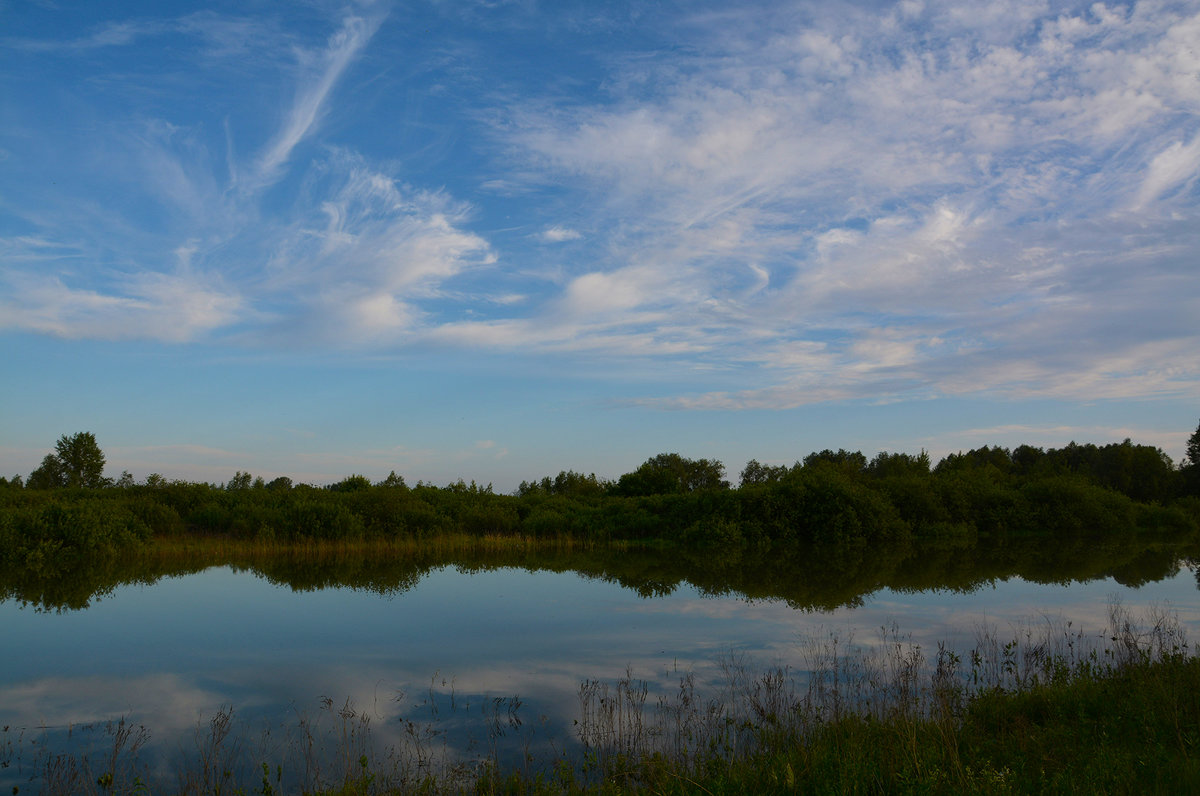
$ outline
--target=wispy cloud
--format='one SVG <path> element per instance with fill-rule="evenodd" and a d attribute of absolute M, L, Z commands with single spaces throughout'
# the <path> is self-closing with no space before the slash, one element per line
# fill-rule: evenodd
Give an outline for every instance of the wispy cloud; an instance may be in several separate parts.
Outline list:
<path fill-rule="evenodd" d="M 0 298 L 0 328 L 24 328 L 67 338 L 124 339 L 154 339 L 172 342 L 184 342 L 233 322 L 242 306 L 241 298 L 220 285 L 192 275 L 143 272 L 123 277 L 121 292 L 114 294 L 69 287 L 57 278 L 37 278 L 11 277 L 8 281 L 12 289 L 9 298 Z"/>
<path fill-rule="evenodd" d="M 177 28 L 173 23 L 155 20 L 113 22 L 102 25 L 88 35 L 70 39 L 25 39 L 9 37 L 5 39 L 6 46 L 29 52 L 77 51 L 101 48 L 126 46 L 143 37 L 159 35 Z"/>
<path fill-rule="evenodd" d="M 545 230 L 540 235 L 541 239 L 547 242 L 554 243 L 581 239 L 582 235 L 578 231 L 568 228 L 556 225 Z"/>
<path fill-rule="evenodd" d="M 344 20 L 342 28 L 332 36 L 323 52 L 305 55 L 304 73 L 297 87 L 295 100 L 288 112 L 285 122 L 267 146 L 257 162 L 254 177 L 249 188 L 255 189 L 271 183 L 278 178 L 281 167 L 287 162 L 296 146 L 306 137 L 318 120 L 335 85 L 354 58 L 369 41 L 382 19 L 369 20 L 356 16 L 350 16 Z"/>
<path fill-rule="evenodd" d="M 1049 12 L 1041 3 L 1009 2 L 965 10 L 958 2 L 903 6 L 884 16 L 847 11 L 777 26 L 749 12 L 704 35 L 702 55 L 635 63 L 629 96 L 606 105 L 515 111 L 509 134 L 541 168 L 585 183 L 622 235 L 610 240 L 612 267 L 569 279 L 560 302 L 584 315 L 613 312 L 621 338 L 680 342 L 708 361 L 742 362 L 744 344 L 754 341 L 751 357 L 784 378 L 755 387 L 667 400 L 678 407 L 785 407 L 835 398 L 985 392 L 1016 396 L 1122 397 L 1196 394 L 1200 387 L 1200 360 L 1186 353 L 1200 338 L 1184 314 L 1200 300 L 1200 289 L 1181 283 L 1186 252 L 1196 245 L 1198 145 L 1188 108 L 1200 108 L 1200 83 L 1181 43 L 1200 23 L 1193 9 L 1150 2 L 1123 9 L 1062 7 Z M 762 361 L 762 355 L 807 343 L 821 345 L 821 362 L 798 369 L 786 359 Z M 561 325 L 549 311 L 540 327 L 552 341 Z M 572 336 L 581 349 L 596 336 L 578 332 Z M 652 305 L 658 318 L 637 317 Z"/>
<path fill-rule="evenodd" d="M 282 231 L 271 245 L 270 259 L 257 290 L 263 301 L 280 306 L 284 314 L 274 328 L 290 336 L 307 335 L 310 342 L 366 343 L 401 339 L 424 325 L 417 301 L 437 296 L 443 283 L 468 269 L 493 263 L 494 256 L 485 240 L 460 229 L 470 209 L 441 193 L 414 190 L 373 169 L 350 152 L 334 152 L 321 164 L 322 179 L 306 216 Z"/>

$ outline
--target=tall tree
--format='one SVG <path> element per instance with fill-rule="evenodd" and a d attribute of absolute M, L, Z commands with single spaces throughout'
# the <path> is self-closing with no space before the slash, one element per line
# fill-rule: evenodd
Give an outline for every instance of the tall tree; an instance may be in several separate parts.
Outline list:
<path fill-rule="evenodd" d="M 1188 441 L 1186 448 L 1186 458 L 1190 466 L 1195 467 L 1200 467 L 1200 424 L 1197 429 L 1191 436 Z"/>
<path fill-rule="evenodd" d="M 650 458 L 635 471 L 622 475 L 613 489 L 613 494 L 629 496 L 682 493 L 700 491 L 729 489 L 730 484 L 724 478 L 724 466 L 720 461 L 703 459 L 695 460 L 687 459 L 676 453 L 663 453 Z"/>
<path fill-rule="evenodd" d="M 103 474 L 105 458 L 92 432 L 80 432 L 73 435 L 61 437 L 56 445 L 57 458 L 61 465 L 65 486 L 99 487 L 105 485 Z"/>
<path fill-rule="evenodd" d="M 80 432 L 73 435 L 61 437 L 56 444 L 56 451 L 46 456 L 39 467 L 30 474 L 29 483 L 30 488 L 86 487 L 93 488 L 107 485 L 103 475 L 105 456 L 99 447 L 93 434 L 89 432 Z"/>
<path fill-rule="evenodd" d="M 1181 468 L 1183 480 L 1183 492 L 1187 494 L 1200 496 L 1200 424 L 1187 442 L 1185 459 L 1181 464 Z M 1200 574 L 1198 574 L 1198 581 L 1200 581 Z"/>
<path fill-rule="evenodd" d="M 47 454 L 38 468 L 31 472 L 27 481 L 28 489 L 44 489 L 59 488 L 65 485 L 65 478 L 60 460 L 53 454 Z"/>

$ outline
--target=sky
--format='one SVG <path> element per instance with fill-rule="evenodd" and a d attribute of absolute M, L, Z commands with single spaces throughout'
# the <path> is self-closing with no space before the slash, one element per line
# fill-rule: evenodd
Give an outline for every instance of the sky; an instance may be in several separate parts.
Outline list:
<path fill-rule="evenodd" d="M 222 483 L 238 471 L 323 485 L 354 473 L 444 484 L 462 477 L 503 491 L 567 468 L 612 479 L 661 451 L 721 460 L 734 481 L 748 459 L 787 465 L 821 448 L 944 454 L 986 445 L 1134 442 L 1158 446 L 1178 462 L 1200 414 L 1200 2 L 1068 3 L 1039 0 L 748 2 L 517 0 L 374 2 L 0 2 L 0 474 L 28 476 L 61 435 L 90 430 L 107 456 L 107 471 Z"/>

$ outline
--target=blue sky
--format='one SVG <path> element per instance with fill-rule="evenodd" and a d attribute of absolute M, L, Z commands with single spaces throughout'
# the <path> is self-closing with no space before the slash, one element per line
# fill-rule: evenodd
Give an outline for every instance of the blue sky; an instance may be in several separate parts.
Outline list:
<path fill-rule="evenodd" d="M 570 468 L 613 478 L 663 450 L 723 460 L 734 477 L 748 459 L 787 464 L 823 447 L 944 453 L 989 444 L 1137 441 L 1160 446 L 1177 461 L 1200 416 L 1200 3 L 906 2 L 242 2 L 234 3 L 0 2 L 0 473 L 28 475 L 61 434 L 92 430 L 108 457 L 108 471 L 222 482 L 238 470 L 323 484 L 352 473 L 445 483 L 462 476 L 509 491 L 520 481 Z"/>

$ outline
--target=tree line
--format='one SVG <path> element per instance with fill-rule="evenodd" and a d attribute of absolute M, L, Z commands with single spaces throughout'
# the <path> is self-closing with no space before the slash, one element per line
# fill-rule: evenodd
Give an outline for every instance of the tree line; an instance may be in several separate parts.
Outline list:
<path fill-rule="evenodd" d="M 158 535 L 213 534 L 259 540 L 421 538 L 448 533 L 505 534 L 590 540 L 661 540 L 695 549 L 731 551 L 785 544 L 861 545 L 902 543 L 913 538 L 975 538 L 981 534 L 1196 533 L 1200 517 L 1200 427 L 1178 467 L 1159 448 L 1125 442 L 1100 446 L 1073 443 L 1058 449 L 985 447 L 949 455 L 934 465 L 928 455 L 882 452 L 869 459 L 861 451 L 817 451 L 789 466 L 748 462 L 734 488 L 720 461 L 661 453 L 613 481 L 568 470 L 520 485 L 512 495 L 461 480 L 442 487 L 420 482 L 412 486 L 394 472 L 378 483 L 358 474 L 324 486 L 294 483 L 286 476 L 267 481 L 240 470 L 224 485 L 169 480 L 153 473 L 139 484 L 127 472 L 117 479 L 103 478 L 104 457 L 92 433 L 64 436 L 27 480 L 0 478 L 0 560 L 29 566 L 146 543 Z"/>

